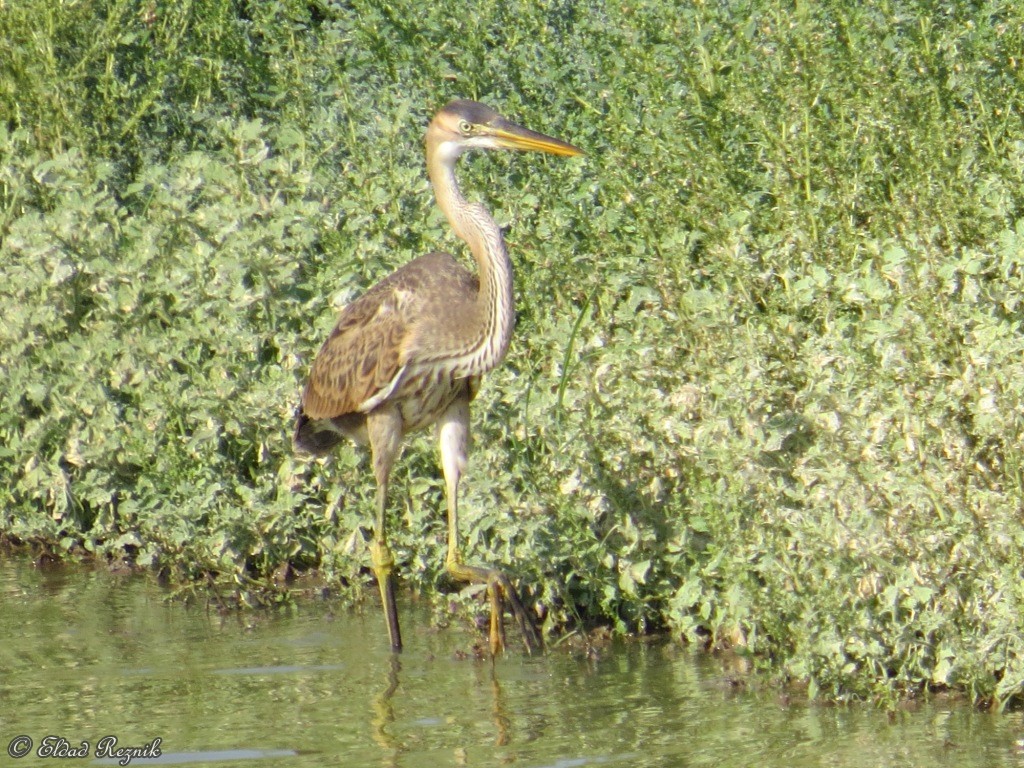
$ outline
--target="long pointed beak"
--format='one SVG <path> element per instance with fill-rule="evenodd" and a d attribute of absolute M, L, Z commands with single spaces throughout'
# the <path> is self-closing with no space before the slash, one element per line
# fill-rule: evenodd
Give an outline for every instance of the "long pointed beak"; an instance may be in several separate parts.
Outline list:
<path fill-rule="evenodd" d="M 506 120 L 502 119 L 492 124 L 489 131 L 496 144 L 502 148 L 526 151 L 538 151 L 563 156 L 576 156 L 585 154 L 582 150 L 571 144 L 526 128 Z"/>

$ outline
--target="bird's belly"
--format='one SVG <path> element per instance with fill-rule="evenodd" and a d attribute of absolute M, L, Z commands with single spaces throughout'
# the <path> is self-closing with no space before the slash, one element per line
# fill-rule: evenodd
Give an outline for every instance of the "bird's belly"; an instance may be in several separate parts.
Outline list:
<path fill-rule="evenodd" d="M 426 427 L 436 422 L 452 403 L 461 397 L 469 399 L 472 392 L 470 378 L 455 378 L 450 371 L 433 367 L 409 370 L 397 389 L 389 399 L 396 404 L 401 414 L 405 431 L 412 431 Z"/>

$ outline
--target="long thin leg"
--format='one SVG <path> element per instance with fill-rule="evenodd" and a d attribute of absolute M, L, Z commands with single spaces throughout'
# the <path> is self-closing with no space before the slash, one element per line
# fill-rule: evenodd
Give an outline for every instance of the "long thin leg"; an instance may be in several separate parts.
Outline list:
<path fill-rule="evenodd" d="M 438 420 L 437 432 L 445 481 L 448 516 L 448 545 L 446 568 L 451 577 L 457 581 L 487 584 L 491 604 L 490 643 L 492 655 L 500 654 L 505 645 L 505 635 L 502 621 L 503 603 L 507 599 L 522 634 L 528 651 L 532 652 L 541 648 L 541 638 L 510 581 L 506 575 L 497 569 L 469 566 L 462 563 L 458 540 L 458 483 L 466 467 L 469 436 L 469 407 L 467 399 L 457 399 Z"/>
<path fill-rule="evenodd" d="M 367 419 L 367 429 L 371 449 L 374 473 L 377 481 L 376 506 L 376 516 L 373 541 L 370 546 L 372 566 L 379 585 L 392 650 L 399 651 L 402 647 L 395 597 L 394 572 L 395 560 L 387 542 L 385 519 L 388 485 L 391 470 L 401 450 L 402 430 L 401 416 L 395 408 L 385 408 L 372 412 Z"/>

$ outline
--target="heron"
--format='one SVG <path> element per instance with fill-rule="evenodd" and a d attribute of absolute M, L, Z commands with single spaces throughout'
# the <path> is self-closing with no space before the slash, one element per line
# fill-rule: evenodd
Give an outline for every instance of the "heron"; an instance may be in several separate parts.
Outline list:
<path fill-rule="evenodd" d="M 500 569 L 464 563 L 459 543 L 458 486 L 466 469 L 470 432 L 470 407 L 483 375 L 498 366 L 507 353 L 514 323 L 512 264 L 501 231 L 484 204 L 466 200 L 454 174 L 458 158 L 467 151 L 501 149 L 543 152 L 567 157 L 584 154 L 578 147 L 513 123 L 488 106 L 471 100 L 454 100 L 439 110 L 428 125 L 425 140 L 427 169 L 437 202 L 457 236 L 466 243 L 477 265 L 476 275 L 448 253 L 432 252 L 405 264 L 343 308 L 333 329 L 315 357 L 297 413 L 293 442 L 297 450 L 322 456 L 346 438 L 369 448 L 376 483 L 375 518 L 370 546 L 371 564 L 380 590 L 391 648 L 399 652 L 402 643 L 395 598 L 395 559 L 388 543 L 385 523 L 389 478 L 407 434 L 434 425 L 445 485 L 448 526 L 446 571 L 455 582 L 485 584 L 490 602 L 489 646 L 495 657 L 505 648 L 504 605 L 508 604 L 530 654 L 541 647 L 541 637 L 507 575 Z"/>

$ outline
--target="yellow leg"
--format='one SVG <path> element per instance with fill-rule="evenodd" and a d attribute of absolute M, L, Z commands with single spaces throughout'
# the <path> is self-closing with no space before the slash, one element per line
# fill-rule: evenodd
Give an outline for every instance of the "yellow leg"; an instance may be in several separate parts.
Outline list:
<path fill-rule="evenodd" d="M 490 647 L 492 655 L 499 655 L 505 647 L 505 635 L 503 623 L 504 603 L 507 601 L 523 636 L 528 652 L 539 651 L 542 646 L 540 635 L 507 576 L 498 569 L 470 566 L 462 564 L 458 543 L 458 483 L 465 468 L 469 433 L 469 417 L 468 400 L 460 400 L 453 403 L 439 421 L 437 430 L 446 485 L 449 530 L 446 569 L 455 581 L 486 584 L 491 605 L 490 630 Z"/>
<path fill-rule="evenodd" d="M 395 561 L 387 542 L 385 519 L 389 474 L 400 451 L 402 432 L 401 416 L 393 409 L 384 409 L 370 415 L 367 420 L 367 429 L 370 442 L 375 476 L 377 481 L 376 516 L 373 541 L 370 548 L 372 565 L 380 590 L 391 647 L 393 651 L 400 651 L 402 647 L 395 597 L 394 575 Z"/>
<path fill-rule="evenodd" d="M 402 644 L 398 620 L 394 583 L 394 557 L 385 540 L 381 538 L 376 538 L 370 545 L 372 566 L 378 582 L 385 614 L 389 637 L 392 650 L 401 651 Z"/>

